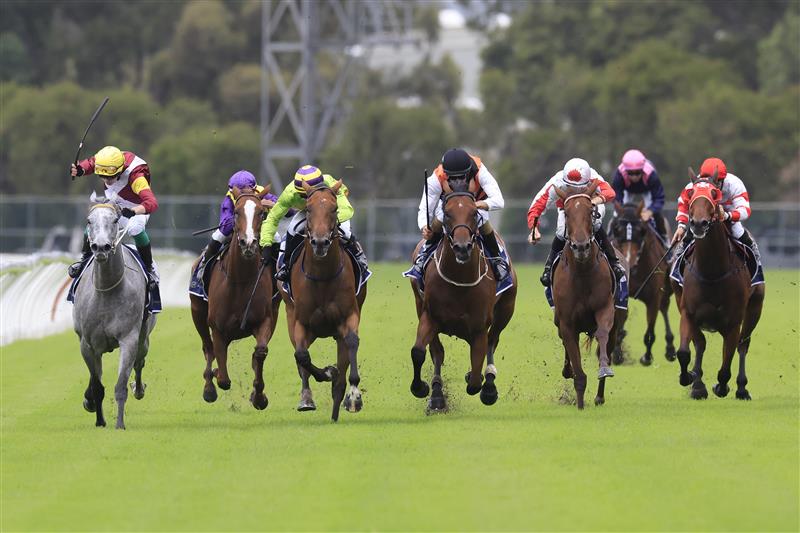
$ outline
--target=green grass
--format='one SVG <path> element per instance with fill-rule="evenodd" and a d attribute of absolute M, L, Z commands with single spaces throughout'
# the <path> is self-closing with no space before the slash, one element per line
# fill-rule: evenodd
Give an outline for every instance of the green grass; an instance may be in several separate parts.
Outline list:
<path fill-rule="evenodd" d="M 566 383 L 561 377 L 562 351 L 537 279 L 539 267 L 520 267 L 521 288 L 514 319 L 502 337 L 497 359 L 500 400 L 492 408 L 465 394 L 463 376 L 469 362 L 465 343 L 446 338 L 445 377 L 452 409 L 447 415 L 425 416 L 424 403 L 409 394 L 411 371 L 410 350 L 417 326 L 408 282 L 399 277 L 401 265 L 379 265 L 366 303 L 361 330 L 360 363 L 365 406 L 361 414 L 342 413 L 339 424 L 331 424 L 329 385 L 313 385 L 319 409 L 312 413 L 296 413 L 299 384 L 282 317 L 270 348 L 265 375 L 270 405 L 265 412 L 249 406 L 251 340 L 235 343 L 230 358 L 233 387 L 210 406 L 201 400 L 203 360 L 188 309 L 169 309 L 159 317 L 145 371 L 147 395 L 142 402 L 129 398 L 125 432 L 94 428 L 94 416 L 83 411 L 81 403 L 88 376 L 72 331 L 37 341 L 24 341 L 2 348 L 2 531 L 15 530 L 659 530 L 798 530 L 798 326 L 798 272 L 768 272 L 766 307 L 748 357 L 751 403 L 728 398 L 693 402 L 678 384 L 678 365 L 663 358 L 663 326 L 658 324 L 654 366 L 624 365 L 608 383 L 606 406 L 591 406 L 596 380 L 590 379 L 585 412 L 557 403 Z M 644 307 L 633 302 L 627 344 L 635 361 L 642 351 Z M 116 409 L 112 404 L 117 355 L 105 356 L 106 416 L 112 427 Z M 720 363 L 721 339 L 711 336 L 704 367 L 710 390 Z M 335 351 L 328 339 L 311 347 L 315 363 L 332 363 Z M 591 377 L 597 364 L 585 356 Z"/>

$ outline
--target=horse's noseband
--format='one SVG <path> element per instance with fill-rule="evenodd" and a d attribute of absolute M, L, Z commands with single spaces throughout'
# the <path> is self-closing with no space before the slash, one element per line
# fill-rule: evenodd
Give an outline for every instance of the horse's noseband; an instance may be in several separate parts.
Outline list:
<path fill-rule="evenodd" d="M 444 230 L 449 242 L 453 245 L 453 237 L 454 233 L 457 229 L 462 227 L 466 228 L 470 235 L 470 242 L 474 242 L 477 237 L 478 230 L 473 228 L 466 224 L 458 224 L 448 229 L 445 225 Z M 442 201 L 444 207 L 451 198 L 461 196 L 469 197 L 474 202 L 476 197 L 470 192 L 453 192 L 446 195 Z M 475 218 L 477 227 L 477 215 L 476 213 Z"/>

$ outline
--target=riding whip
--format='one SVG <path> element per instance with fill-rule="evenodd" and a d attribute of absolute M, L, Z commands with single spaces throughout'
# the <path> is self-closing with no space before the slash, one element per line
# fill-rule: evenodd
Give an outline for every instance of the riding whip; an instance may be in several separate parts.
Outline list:
<path fill-rule="evenodd" d="M 262 261 L 253 289 L 249 298 L 246 305 L 240 327 L 241 330 L 244 330 L 246 321 L 251 303 L 256 291 L 261 277 L 264 269 L 267 263 Z"/>
<path fill-rule="evenodd" d="M 428 183 L 428 169 L 424 169 L 424 188 L 425 194 L 426 216 L 426 223 L 429 230 L 430 228 L 429 202 Z"/>
<path fill-rule="evenodd" d="M 84 133 L 75 156 L 74 164 L 77 167 L 79 159 L 80 153 L 84 145 L 84 142 L 90 129 L 109 100 L 109 97 L 105 97 L 103 101 L 94 113 Z M 71 176 L 72 179 L 74 182 L 75 176 Z"/>
<path fill-rule="evenodd" d="M 219 228 L 219 224 L 215 226 L 199 230 L 192 232 L 192 236 L 195 236 L 203 234 L 208 232 L 213 231 Z"/>
<path fill-rule="evenodd" d="M 661 263 L 673 249 L 679 241 L 676 241 L 670 245 L 666 252 L 656 264 L 652 271 L 650 273 L 639 288 L 634 296 L 634 299 L 638 299 L 638 296 L 654 274 L 655 274 Z"/>

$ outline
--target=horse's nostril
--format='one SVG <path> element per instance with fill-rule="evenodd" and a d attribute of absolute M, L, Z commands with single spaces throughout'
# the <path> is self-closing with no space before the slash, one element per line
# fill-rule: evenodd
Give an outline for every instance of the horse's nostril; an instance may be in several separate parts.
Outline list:
<path fill-rule="evenodd" d="M 111 247 L 111 245 L 107 243 L 108 244 L 103 245 L 103 250 L 107 252 L 110 251 Z"/>
<path fill-rule="evenodd" d="M 90 249 L 93 251 L 97 251 L 98 247 L 95 243 L 93 243 L 90 245 Z"/>
<path fill-rule="evenodd" d="M 332 241 L 328 238 L 325 238 L 323 242 L 323 246 L 328 247 L 326 246 L 330 246 L 331 242 Z"/>

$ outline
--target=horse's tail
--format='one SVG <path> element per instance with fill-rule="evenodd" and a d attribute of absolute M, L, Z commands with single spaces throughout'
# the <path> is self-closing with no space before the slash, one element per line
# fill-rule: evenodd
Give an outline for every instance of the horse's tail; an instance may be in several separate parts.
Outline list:
<path fill-rule="evenodd" d="M 585 351 L 589 352 L 591 350 L 592 342 L 594 338 L 594 335 L 590 334 L 591 335 L 588 335 L 583 347 Z"/>

